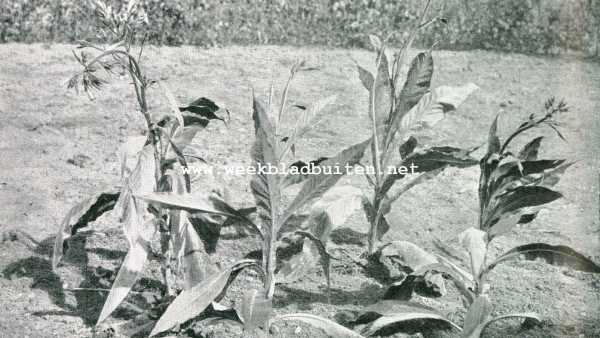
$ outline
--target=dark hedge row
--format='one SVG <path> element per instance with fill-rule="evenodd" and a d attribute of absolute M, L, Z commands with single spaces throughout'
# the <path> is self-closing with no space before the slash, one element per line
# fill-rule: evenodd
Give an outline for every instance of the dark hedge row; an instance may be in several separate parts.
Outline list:
<path fill-rule="evenodd" d="M 364 47 L 367 42 L 366 35 L 371 33 L 396 32 L 390 39 L 397 41 L 402 38 L 402 33 L 413 21 L 422 7 L 423 0 L 395 0 L 142 0 L 142 5 L 148 18 L 146 29 L 149 43 L 170 45 L 189 44 L 208 46 L 238 44 L 285 44 L 294 45 L 307 44 L 346 47 Z M 556 54 L 567 49 L 580 51 L 590 56 L 598 56 L 600 52 L 600 0 L 434 0 L 434 11 L 448 19 L 447 25 L 440 23 L 430 27 L 420 37 L 419 45 L 426 46 L 436 43 L 438 48 L 457 49 L 489 49 L 541 54 Z M 80 0 L 0 0 L 0 42 L 39 42 L 71 42 L 84 38 L 94 38 L 96 23 L 90 3 Z M 126 1 L 113 1 L 116 8 Z"/>

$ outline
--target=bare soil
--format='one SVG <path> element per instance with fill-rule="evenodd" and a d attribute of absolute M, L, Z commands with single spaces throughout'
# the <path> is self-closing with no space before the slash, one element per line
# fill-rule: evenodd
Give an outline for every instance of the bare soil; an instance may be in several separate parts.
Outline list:
<path fill-rule="evenodd" d="M 0 146 L 3 162 L 0 172 L 0 272 L 0 337 L 89 337 L 107 292 L 83 289 L 108 289 L 127 247 L 113 216 L 104 216 L 72 240 L 72 248 L 56 274 L 51 271 L 51 249 L 55 234 L 66 211 L 82 198 L 119 185 L 116 150 L 127 136 L 142 134 L 143 122 L 126 79 L 114 79 L 92 103 L 85 95 L 67 91 L 65 81 L 79 68 L 70 51 L 74 46 L 6 44 L 0 46 Z M 544 156 L 564 157 L 577 161 L 566 173 L 559 187 L 566 197 L 550 205 L 533 223 L 518 229 L 494 244 L 496 254 L 528 241 L 570 245 L 600 263 L 599 176 L 600 114 L 600 65 L 576 58 L 545 58 L 477 51 L 465 52 L 435 51 L 434 85 L 474 82 L 481 88 L 456 112 L 451 114 L 433 130 L 423 130 L 416 134 L 422 144 L 471 147 L 484 143 L 491 120 L 501 110 L 500 132 L 504 135 L 532 112 L 538 112 L 547 97 L 565 98 L 572 109 L 561 117 L 566 143 L 547 130 Z M 204 95 L 232 111 L 229 126 L 213 122 L 194 142 L 202 149 L 204 158 L 217 167 L 250 163 L 248 154 L 253 137 L 251 114 L 251 89 L 265 95 L 271 83 L 281 88 L 294 61 L 300 57 L 317 70 L 300 74 L 289 96 L 299 105 L 336 93 L 338 102 L 327 110 L 325 119 L 301 145 L 298 156 L 304 160 L 334 154 L 343 147 L 368 137 L 367 93 L 361 86 L 352 59 L 373 69 L 373 54 L 362 50 L 331 50 L 281 47 L 236 47 L 208 50 L 192 47 L 168 48 L 147 47 L 145 61 L 150 76 L 165 80 L 182 103 Z M 516 261 L 495 269 L 490 292 L 497 314 L 518 311 L 536 311 L 545 318 L 543 326 L 523 331 L 516 320 L 494 325 L 485 332 L 490 337 L 600 337 L 600 277 L 546 265 L 542 262 Z M 409 240 L 432 250 L 431 235 L 457 246 L 456 235 L 476 223 L 478 168 L 462 170 L 449 169 L 433 181 L 415 188 L 393 206 L 387 240 Z M 339 312 L 357 310 L 376 301 L 386 289 L 375 280 L 364 276 L 348 259 L 333 264 L 331 302 L 327 301 L 325 282 L 319 267 L 299 282 L 277 289 L 274 305 L 278 313 L 303 311 L 341 320 Z M 337 230 L 335 239 L 356 257 L 366 249 L 361 242 L 368 225 L 360 210 L 356 212 L 343 230 Z M 238 238 L 233 232 L 220 241 L 215 259 L 224 264 L 259 248 L 254 238 Z M 443 298 L 417 300 L 439 308 L 460 323 L 464 314 L 458 295 L 451 289 Z M 227 176 L 227 185 L 237 207 L 252 205 L 247 176 Z M 160 288 L 156 267 L 151 264 L 130 303 L 141 304 Z M 196 329 L 197 337 L 244 337 L 242 331 L 222 326 Z M 323 337 L 323 333 L 293 324 L 280 326 L 279 337 Z M 255 276 L 245 275 L 236 282 L 226 300 L 233 305 L 243 290 L 257 283 Z M 135 310 L 135 306 L 124 305 L 114 316 L 116 322 L 127 320 Z M 159 110 L 164 100 L 159 88 L 152 93 L 151 109 Z M 351 176 L 341 181 L 366 189 L 363 177 Z M 424 337 L 452 337 L 452 332 L 439 333 L 424 327 Z M 180 336 L 190 336 L 193 332 L 179 332 Z"/>

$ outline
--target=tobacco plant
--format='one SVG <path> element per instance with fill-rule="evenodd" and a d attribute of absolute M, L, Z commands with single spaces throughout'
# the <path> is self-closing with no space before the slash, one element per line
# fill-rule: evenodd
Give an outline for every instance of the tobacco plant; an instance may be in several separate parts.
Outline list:
<path fill-rule="evenodd" d="M 411 272 L 418 267 L 410 261 L 410 257 L 427 255 L 424 251 L 414 244 L 404 241 L 389 243 L 381 241 L 390 228 L 386 215 L 391 211 L 392 204 L 411 188 L 432 178 L 450 166 L 461 168 L 477 164 L 477 160 L 470 156 L 471 149 L 463 149 L 451 146 L 422 146 L 412 134 L 420 127 L 431 127 L 464 102 L 478 87 L 471 83 L 458 87 L 446 86 L 431 88 L 431 81 L 434 69 L 434 63 L 431 51 L 419 52 L 407 66 L 407 60 L 409 51 L 418 31 L 441 19 L 436 17 L 426 22 L 425 18 L 430 4 L 428 0 L 420 19 L 404 43 L 389 62 L 385 44 L 376 36 L 369 37 L 376 52 L 375 74 L 357 65 L 360 80 L 369 93 L 368 115 L 371 123 L 372 141 L 370 151 L 370 167 L 366 167 L 365 175 L 372 193 L 362 196 L 362 206 L 369 224 L 367 238 L 366 261 L 355 261 L 366 268 L 367 273 L 379 272 L 373 275 L 386 283 L 397 280 L 406 272 Z M 437 293 L 442 292 L 443 285 L 441 276 L 428 276 L 424 282 L 427 287 Z M 397 277 L 388 267 L 396 268 L 397 265 L 404 271 Z M 378 273 L 387 270 L 387 274 Z"/>
<path fill-rule="evenodd" d="M 202 244 L 193 224 L 222 223 L 226 220 L 221 212 L 192 214 L 150 205 L 137 196 L 150 193 L 168 191 L 178 194 L 192 194 L 192 178 L 187 170 L 188 162 L 193 160 L 193 154 L 183 153 L 199 130 L 207 126 L 210 120 L 221 119 L 216 113 L 221 109 L 213 102 L 205 98 L 200 98 L 185 106 L 180 106 L 173 95 L 164 84 L 147 77 L 142 66 L 143 41 L 136 33 L 136 28 L 142 18 L 136 13 L 136 1 L 131 1 L 120 9 L 116 9 L 100 1 L 95 1 L 96 14 L 102 23 L 100 33 L 109 41 L 107 45 L 81 41 L 78 50 L 72 53 L 84 69 L 72 77 L 67 85 L 71 88 L 82 89 L 93 99 L 95 90 L 101 89 L 107 82 L 102 76 L 127 75 L 134 90 L 139 110 L 146 124 L 146 136 L 129 138 L 120 150 L 122 188 L 112 191 L 103 192 L 76 205 L 68 212 L 56 237 L 53 255 L 53 267 L 55 271 L 63 255 L 69 247 L 69 238 L 105 213 L 114 209 L 120 219 L 129 248 L 98 318 L 99 325 L 122 303 L 142 272 L 147 260 L 159 260 L 165 289 L 161 303 L 167 303 L 177 293 L 182 283 L 186 289 L 205 279 L 208 272 Z M 147 98 L 157 87 L 161 87 L 170 107 L 164 111 L 150 107 Z M 203 196 L 208 203 L 219 203 L 227 205 L 218 192 L 213 192 L 212 199 Z M 233 211 L 231 217 L 244 218 L 243 212 Z M 183 278 L 178 278 L 180 271 L 185 271 Z M 211 195 L 207 192 L 198 196 Z"/>
<path fill-rule="evenodd" d="M 463 303 L 467 310 L 462 327 L 450 321 L 435 310 L 428 308 L 432 319 L 442 320 L 459 329 L 463 338 L 478 338 L 492 322 L 508 318 L 525 318 L 531 323 L 542 322 L 536 313 L 513 313 L 492 317 L 493 306 L 487 294 L 491 272 L 497 265 L 518 258 L 529 260 L 541 259 L 551 265 L 566 266 L 578 271 L 600 273 L 600 266 L 568 246 L 542 243 L 528 243 L 511 249 L 494 258 L 489 257 L 489 246 L 493 240 L 512 231 L 518 226 L 522 226 L 533 221 L 543 206 L 562 197 L 554 188 L 561 176 L 572 163 L 562 159 L 539 159 L 538 155 L 543 137 L 534 137 L 517 152 L 511 149 L 511 143 L 526 131 L 542 126 L 548 126 L 556 131 L 559 136 L 564 138 L 558 129 L 559 123 L 556 118 L 558 114 L 567 112 L 567 104 L 550 99 L 545 104 L 545 112 L 540 116 L 533 114 L 502 142 L 497 134 L 498 116 L 494 121 L 489 132 L 487 152 L 480 162 L 479 197 L 479 221 L 477 226 L 469 228 L 460 234 L 459 238 L 466 255 L 442 242 L 436 244 L 445 254 L 436 256 L 436 262 L 424 263 L 418 269 L 388 290 L 383 301 L 365 310 L 359 319 L 370 319 L 365 331 L 368 335 L 407 318 L 414 318 L 421 305 L 409 306 L 409 302 L 393 300 L 410 298 L 417 279 L 431 272 L 442 273 L 452 280 L 462 296 Z M 468 268 L 461 267 L 464 255 L 468 257 L 465 264 Z"/>
<path fill-rule="evenodd" d="M 352 190 L 345 189 L 339 190 L 331 189 L 348 170 L 359 162 L 371 140 L 360 142 L 319 163 L 319 171 L 312 171 L 304 181 L 295 197 L 288 203 L 284 203 L 290 176 L 301 174 L 286 163 L 287 155 L 293 152 L 299 138 L 315 124 L 314 119 L 319 111 L 330 99 L 319 101 L 307 108 L 289 107 L 305 111 L 292 128 L 283 128 L 283 117 L 287 115 L 289 86 L 296 73 L 302 69 L 302 63 L 298 63 L 292 67 L 289 79 L 283 91 L 280 106 L 276 109 L 272 89 L 266 108 L 259 99 L 253 97 L 253 116 L 255 131 L 255 139 L 251 152 L 254 167 L 250 186 L 256 202 L 257 216 L 256 221 L 240 217 L 261 240 L 262 260 L 243 260 L 215 273 L 202 283 L 181 292 L 169 306 L 154 327 L 151 335 L 159 334 L 201 314 L 213 304 L 221 299 L 237 273 L 243 269 L 250 267 L 258 271 L 263 283 L 262 290 L 250 290 L 245 293 L 235 321 L 244 325 L 245 329 L 266 335 L 273 323 L 282 320 L 299 320 L 320 328 L 337 337 L 361 337 L 350 330 L 325 318 L 303 313 L 273 316 L 271 306 L 277 284 L 290 282 L 299 276 L 316 262 L 321 262 L 329 286 L 329 267 L 331 256 L 325 242 L 333 223 L 340 223 L 345 216 L 336 211 L 335 203 L 346 200 L 345 195 L 352 195 Z M 232 207 L 213 199 L 210 203 L 191 194 L 154 193 L 140 196 L 153 204 L 174 210 L 220 214 L 234 217 L 239 216 Z M 294 255 L 288 260 L 278 257 L 278 249 L 288 249 L 295 238 L 302 238 L 301 253 Z M 292 222 L 293 218 L 307 208 L 309 212 L 309 218 L 303 223 Z M 277 172 L 282 168 L 289 168 L 290 172 Z M 276 117 L 273 124 L 270 116 Z"/>

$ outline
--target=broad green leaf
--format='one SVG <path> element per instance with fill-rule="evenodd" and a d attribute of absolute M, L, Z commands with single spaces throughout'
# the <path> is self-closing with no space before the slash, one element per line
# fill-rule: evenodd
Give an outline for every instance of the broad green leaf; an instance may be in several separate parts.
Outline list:
<path fill-rule="evenodd" d="M 457 87 L 441 86 L 428 93 L 424 94 L 417 104 L 410 109 L 407 113 L 403 115 L 399 122 L 399 130 L 408 131 L 414 127 L 419 123 L 423 123 L 432 126 L 444 117 L 446 113 L 454 110 L 468 98 L 478 87 L 474 84 L 470 83 L 465 85 Z"/>
<path fill-rule="evenodd" d="M 399 266 L 401 271 L 406 271 L 413 272 L 421 269 L 424 267 L 438 262 L 437 258 L 411 242 L 405 241 L 394 241 L 383 247 L 379 256 L 381 263 L 385 265 L 390 264 L 394 266 Z M 428 274 L 424 273 L 423 275 L 414 275 L 394 284 L 387 290 L 385 298 L 388 299 L 409 300 L 416 285 L 425 285 L 421 291 L 428 294 L 441 295 L 445 293 L 445 287 L 443 279 L 441 279 L 439 274 Z M 389 267 L 390 271 L 398 269 Z"/>
<path fill-rule="evenodd" d="M 183 249 L 183 254 L 182 259 L 184 271 L 184 289 L 190 289 L 199 283 L 205 280 L 210 276 L 217 273 L 218 269 L 211 261 L 208 250 L 207 250 L 194 226 L 192 226 L 191 221 L 186 219 L 184 224 L 185 228 L 184 233 L 185 239 Z"/>
<path fill-rule="evenodd" d="M 255 289 L 252 289 L 245 292 L 242 299 L 241 314 L 244 324 L 245 330 L 251 330 L 257 327 L 263 326 L 270 319 L 272 312 L 272 300 L 265 299 L 264 294 Z"/>
<path fill-rule="evenodd" d="M 564 158 L 559 160 L 546 160 L 524 161 L 513 161 L 502 164 L 495 169 L 490 176 L 489 181 L 489 190 L 493 196 L 497 195 L 503 192 L 514 184 L 524 184 L 537 181 L 532 175 L 538 174 L 542 175 L 546 171 L 561 167 L 565 162 Z"/>
<path fill-rule="evenodd" d="M 366 148 L 371 141 L 369 139 L 360 143 L 354 145 L 344 150 L 335 156 L 323 162 L 322 166 L 330 168 L 326 171 L 324 170 L 319 174 L 313 174 L 304 184 L 298 194 L 285 211 L 281 219 L 282 224 L 293 214 L 309 202 L 322 196 L 327 191 L 334 186 L 341 177 L 346 174 L 346 167 L 352 167 L 359 162 L 363 155 Z"/>
<path fill-rule="evenodd" d="M 196 212 L 213 214 L 236 217 L 237 216 L 231 211 L 236 209 L 232 208 L 224 208 L 223 205 L 227 203 L 223 201 L 216 196 L 197 192 L 193 193 L 180 194 L 168 192 L 155 192 L 142 195 L 136 195 L 135 197 L 160 206 L 173 209 L 184 210 L 192 213 Z"/>
<path fill-rule="evenodd" d="M 273 322 L 280 321 L 300 321 L 322 330 L 328 335 L 333 338 L 364 338 L 363 336 L 337 323 L 325 318 L 318 316 L 310 314 L 300 313 L 294 313 L 290 314 L 280 315 L 273 319 Z"/>
<path fill-rule="evenodd" d="M 483 216 L 482 230 L 488 230 L 493 223 L 498 219 L 517 210 L 527 207 L 533 207 L 543 205 L 562 197 L 562 194 L 553 190 L 540 186 L 521 186 L 508 191 L 497 199 L 494 206 L 490 211 L 486 211 Z"/>
<path fill-rule="evenodd" d="M 383 329 L 389 328 L 393 325 L 395 332 L 399 331 L 402 327 L 397 325 L 403 322 L 415 320 L 433 320 L 445 322 L 460 331 L 460 327 L 441 313 L 434 309 L 417 303 L 389 300 L 383 300 L 369 307 L 363 312 L 363 316 L 378 316 L 376 319 L 364 328 L 363 333 L 366 337 L 375 335 Z"/>
<path fill-rule="evenodd" d="M 106 192 L 94 197 L 89 198 L 77 204 L 70 209 L 63 221 L 55 238 L 52 263 L 53 270 L 56 270 L 57 266 L 68 247 L 68 239 L 77 233 L 79 229 L 86 227 L 89 223 L 94 221 L 104 213 L 113 209 L 119 197 L 120 193 Z"/>
<path fill-rule="evenodd" d="M 472 227 L 464 231 L 459 236 L 459 240 L 464 249 L 469 253 L 471 272 L 473 276 L 479 276 L 485 262 L 488 241 L 486 232 Z"/>
<path fill-rule="evenodd" d="M 316 214 L 322 211 L 328 215 L 332 228 L 327 231 L 324 238 L 328 237 L 328 233 L 338 227 L 344 225 L 346 221 L 356 210 L 360 209 L 360 206 L 362 193 L 361 189 L 346 185 L 344 186 L 335 186 L 324 193 L 322 197 L 313 204 L 311 208 L 311 214 Z M 312 230 L 316 234 L 324 232 L 322 231 L 318 231 Z"/>
<path fill-rule="evenodd" d="M 278 175 L 259 172 L 260 166 L 270 166 L 278 167 L 278 149 L 274 134 L 274 130 L 270 122 L 267 112 L 258 99 L 254 98 L 253 116 L 255 128 L 255 141 L 253 145 L 251 153 L 254 163 L 257 168 L 257 174 L 252 177 L 251 184 L 251 189 L 257 205 L 257 212 L 264 225 L 263 233 L 267 239 L 274 237 L 277 232 L 278 222 L 277 218 L 279 214 L 281 200 L 280 181 Z"/>
<path fill-rule="evenodd" d="M 480 326 L 488 320 L 490 315 L 492 311 L 492 305 L 490 301 L 486 295 L 479 295 L 470 306 L 465 316 L 462 336 L 466 338 L 471 338 L 478 330 Z"/>
<path fill-rule="evenodd" d="M 403 161 L 403 165 L 410 167 L 415 166 L 414 172 L 425 172 L 435 170 L 447 166 L 451 166 L 461 168 L 472 166 L 478 164 L 479 161 L 470 156 L 468 150 L 447 146 L 440 147 L 433 147 L 424 149 L 413 153 Z"/>
<path fill-rule="evenodd" d="M 209 120 L 217 119 L 218 120 L 224 121 L 224 119 L 214 114 L 219 111 L 220 107 L 211 100 L 202 96 L 201 98 L 195 100 L 187 106 L 178 107 L 178 110 L 182 112 L 185 119 L 186 113 L 189 113 L 196 117 L 203 118 Z"/>
<path fill-rule="evenodd" d="M 403 87 L 396 99 L 396 105 L 393 113 L 390 117 L 389 124 L 389 130 L 386 136 L 386 145 L 389 146 L 394 138 L 400 122 L 405 114 L 409 112 L 421 99 L 430 89 L 431 80 L 434 68 L 432 56 L 430 52 L 420 52 L 413 60 L 411 64 Z"/>
<path fill-rule="evenodd" d="M 414 271 L 430 264 L 437 263 L 438 261 L 435 256 L 427 252 L 415 244 L 407 241 L 393 241 L 381 249 L 381 257 L 387 257 L 393 259 L 394 262 Z"/>
<path fill-rule="evenodd" d="M 535 138 L 524 146 L 519 153 L 518 156 L 519 159 L 525 161 L 532 161 L 537 160 L 539 150 L 543 136 L 540 136 Z"/>
<path fill-rule="evenodd" d="M 374 76 L 369 71 L 358 65 L 356 65 L 359 74 L 359 78 L 364 87 L 369 91 L 369 94 L 372 90 L 374 80 Z"/>
<path fill-rule="evenodd" d="M 480 324 L 469 336 L 464 336 L 467 338 L 480 338 L 483 332 L 488 325 L 496 321 L 511 318 L 523 318 L 535 321 L 538 324 L 542 322 L 542 320 L 537 313 L 530 312 L 525 313 L 513 313 L 499 316 L 491 318 Z"/>
<path fill-rule="evenodd" d="M 318 100 L 310 105 L 297 120 L 292 136 L 287 141 L 287 146 L 286 150 L 296 146 L 295 144 L 321 121 L 323 117 L 322 111 L 329 105 L 334 103 L 338 96 L 333 95 L 322 99 Z M 296 152 L 292 151 L 292 155 Z"/>
<path fill-rule="evenodd" d="M 137 280 L 138 276 L 142 271 L 148 256 L 146 245 L 140 241 L 139 241 L 130 247 L 112 286 L 101 312 L 96 325 L 104 321 L 120 304 L 125 298 Z"/>
<path fill-rule="evenodd" d="M 440 173 L 442 168 L 451 167 L 455 167 L 462 168 L 477 165 L 479 161 L 471 157 L 468 150 L 447 146 L 442 147 L 434 147 L 422 149 L 412 153 L 401 161 L 401 168 L 405 170 L 386 174 L 380 190 L 380 194 L 387 194 L 397 180 L 402 179 L 411 173 L 422 173 L 431 172 Z"/>
<path fill-rule="evenodd" d="M 374 83 L 369 96 L 369 116 L 371 120 L 371 124 L 373 141 L 371 148 L 373 159 L 373 163 L 378 167 L 385 162 L 381 157 L 385 150 L 387 125 L 393 103 L 393 97 L 391 81 L 388 66 L 388 60 L 384 49 L 380 48 L 377 60 L 377 71 L 374 79 Z"/>
<path fill-rule="evenodd" d="M 415 276 L 419 276 L 424 277 L 427 272 L 437 272 L 449 276 L 452 281 L 469 304 L 473 302 L 475 296 L 472 290 L 473 286 L 473 279 L 471 275 L 446 259 L 439 258 L 438 256 L 439 263 L 430 264 L 415 271 L 410 275 Z M 408 279 L 407 283 L 411 281 Z"/>
<path fill-rule="evenodd" d="M 142 226 L 144 222 L 144 215 L 146 212 L 146 203 L 134 197 L 136 195 L 142 195 L 151 193 L 157 190 L 155 178 L 156 164 L 154 154 L 154 147 L 150 144 L 146 144 L 139 154 L 137 163 L 132 173 L 124 180 L 120 195 L 114 208 L 119 215 L 119 219 L 123 224 L 124 232 L 130 246 L 134 246 L 143 231 Z"/>
<path fill-rule="evenodd" d="M 489 241 L 498 236 L 500 236 L 509 232 L 518 224 L 526 224 L 532 222 L 538 216 L 539 210 L 543 207 L 537 206 L 539 207 L 531 207 L 519 209 L 511 213 L 507 213 L 496 222 L 492 224 L 488 231 L 488 235 Z"/>
<path fill-rule="evenodd" d="M 168 307 L 158 321 L 149 336 L 153 336 L 170 329 L 176 325 L 181 324 L 195 317 L 204 311 L 226 288 L 232 274 L 246 267 L 257 264 L 252 260 L 242 260 L 212 276 L 190 289 L 182 291 L 173 301 Z"/>
<path fill-rule="evenodd" d="M 546 263 L 557 266 L 567 266 L 578 271 L 594 273 L 600 273 L 600 266 L 596 263 L 580 253 L 567 246 L 559 245 L 553 245 L 542 243 L 532 243 L 516 247 L 503 254 L 492 262 L 483 273 L 490 272 L 497 264 L 511 259 L 522 258 L 529 260 L 543 259 Z"/>

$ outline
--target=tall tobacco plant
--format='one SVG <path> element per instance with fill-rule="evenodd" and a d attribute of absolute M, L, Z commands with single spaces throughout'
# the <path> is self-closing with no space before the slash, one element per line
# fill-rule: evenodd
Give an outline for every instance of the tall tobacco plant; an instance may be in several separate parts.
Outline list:
<path fill-rule="evenodd" d="M 493 304 L 489 296 L 489 283 L 494 281 L 491 273 L 498 265 L 515 259 L 536 260 L 540 259 L 551 265 L 568 267 L 574 270 L 591 273 L 600 273 L 600 266 L 574 249 L 564 245 L 553 245 L 539 242 L 519 245 L 495 257 L 490 257 L 489 248 L 494 240 L 515 230 L 516 226 L 523 226 L 535 220 L 540 209 L 563 196 L 555 188 L 561 176 L 573 163 L 563 159 L 539 159 L 539 153 L 543 136 L 534 137 L 516 152 L 511 143 L 525 132 L 543 126 L 551 127 L 561 137 L 557 115 L 568 112 L 565 102 L 550 99 L 545 103 L 543 115 L 533 114 L 503 141 L 497 135 L 498 117 L 494 120 L 489 131 L 487 151 L 480 161 L 479 196 L 479 223 L 458 235 L 463 251 L 458 250 L 440 241 L 436 243 L 441 253 L 433 255 L 434 259 L 430 261 L 423 259 L 416 270 L 388 289 L 384 300 L 366 308 L 357 318 L 353 324 L 367 324 L 362 332 L 365 336 L 374 335 L 395 325 L 395 330 L 401 329 L 400 322 L 421 317 L 445 322 L 460 332 L 460 336 L 466 338 L 480 338 L 491 323 L 509 318 L 525 318 L 530 323 L 540 323 L 542 318 L 534 312 L 514 313 L 492 316 Z M 432 272 L 440 273 L 451 280 L 461 295 L 466 312 L 462 326 L 453 322 L 435 309 L 409 301 L 415 288 L 417 280 Z"/>

